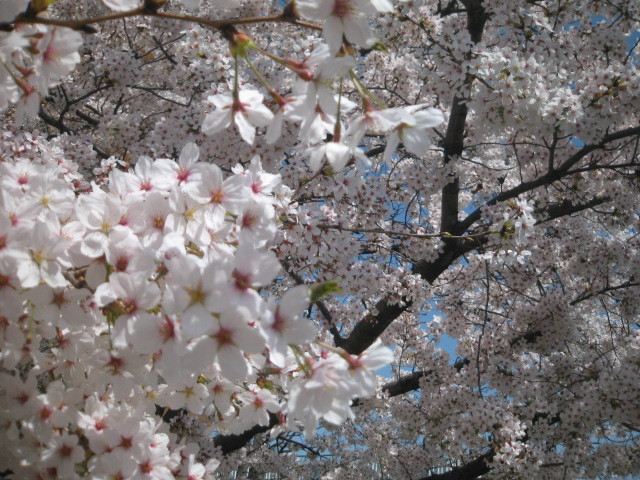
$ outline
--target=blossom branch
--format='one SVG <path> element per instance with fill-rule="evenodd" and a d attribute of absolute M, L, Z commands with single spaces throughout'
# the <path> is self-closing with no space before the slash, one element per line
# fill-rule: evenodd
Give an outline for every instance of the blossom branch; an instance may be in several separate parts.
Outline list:
<path fill-rule="evenodd" d="M 591 152 L 605 148 L 608 143 L 634 136 L 640 135 L 640 126 L 636 126 L 621 130 L 611 134 L 606 135 L 599 143 L 586 145 L 560 165 L 558 168 L 530 181 L 524 182 L 514 187 L 495 196 L 485 203 L 486 206 L 494 205 L 516 197 L 522 194 L 540 187 L 551 184 L 567 175 L 571 168 Z M 482 206 L 472 212 L 452 230 L 456 234 L 460 234 L 468 229 L 472 225 L 481 218 Z"/>
<path fill-rule="evenodd" d="M 445 232 L 429 234 L 423 234 L 407 232 L 393 231 L 383 229 L 367 228 L 354 228 L 346 227 L 336 224 L 319 224 L 316 226 L 320 229 L 330 229 L 350 232 L 355 233 L 369 233 L 380 234 L 390 236 L 421 238 L 440 238 L 463 239 L 468 239 L 476 237 L 480 237 L 499 232 L 494 230 L 488 230 L 483 232 L 460 236 L 455 236 Z"/>
<path fill-rule="evenodd" d="M 452 468 L 450 471 L 440 474 L 434 474 L 423 477 L 419 480 L 474 480 L 490 472 L 489 464 L 495 455 L 495 450 L 491 450 L 486 453 L 471 461 L 461 466 Z"/>
<path fill-rule="evenodd" d="M 325 303 L 321 300 L 318 300 L 315 304 L 325 319 L 326 322 L 329 327 L 329 330 L 333 337 L 335 346 L 340 347 L 342 346 L 343 340 L 336 326 L 332 315 Z M 285 259 L 281 263 L 285 270 L 298 285 L 305 285 L 306 283 L 302 277 L 296 273 L 292 271 L 291 266 Z"/>
<path fill-rule="evenodd" d="M 464 147 L 465 128 L 468 110 L 465 98 L 457 94 L 454 98 L 443 143 L 444 151 L 444 162 L 445 166 L 461 157 Z M 440 228 L 441 232 L 451 232 L 458 221 L 459 209 L 459 193 L 460 187 L 458 174 L 454 172 L 450 181 L 442 190 L 441 221 Z M 463 2 L 467 9 L 467 29 L 471 37 L 472 42 L 476 44 L 481 41 L 485 23 L 488 18 L 481 1 L 475 0 L 468 0 Z M 475 80 L 473 76 L 467 75 L 464 82 L 464 86 L 469 86 Z M 471 52 L 466 56 L 470 58 Z"/>
<path fill-rule="evenodd" d="M 131 10 L 111 13 L 104 15 L 83 19 L 60 19 L 34 16 L 23 14 L 17 16 L 10 24 L 37 24 L 63 27 L 95 33 L 91 25 L 109 22 L 115 20 L 141 16 L 162 18 L 199 24 L 203 26 L 219 29 L 235 25 L 265 23 L 287 23 L 315 30 L 322 30 L 322 27 L 314 23 L 299 19 L 284 12 L 279 14 L 260 17 L 247 17 L 232 19 L 217 20 L 168 12 L 154 11 L 142 7 Z"/>

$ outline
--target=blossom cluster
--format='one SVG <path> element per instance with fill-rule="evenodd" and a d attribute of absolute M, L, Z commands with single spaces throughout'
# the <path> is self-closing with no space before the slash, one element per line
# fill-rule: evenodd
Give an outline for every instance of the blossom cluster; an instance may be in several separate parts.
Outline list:
<path fill-rule="evenodd" d="M 43 150 L 36 161 L 18 156 L 1 164 L 0 267 L 2 391 L 0 395 L 2 417 L 3 463 L 19 475 L 70 478 L 86 473 L 95 478 L 196 478 L 215 469 L 218 460 L 204 457 L 193 440 L 174 436 L 155 414 L 157 408 L 180 410 L 207 420 L 211 430 L 239 433 L 255 424 L 269 425 L 269 413 L 281 416 L 282 428 L 297 429 L 298 419 L 311 436 L 319 419 L 338 424 L 353 416 L 349 404 L 351 398 L 372 396 L 376 390 L 374 370 L 391 361 L 390 351 L 378 343 L 356 358 L 339 349 L 326 350 L 311 344 L 319 335 L 314 321 L 301 315 L 310 303 L 311 288 L 302 285 L 288 290 L 280 300 L 259 293 L 281 270 L 272 248 L 281 210 L 296 211 L 289 203 L 291 191 L 281 184 L 279 176 L 264 172 L 258 157 L 253 158 L 247 168 L 238 165 L 227 178 L 215 164 L 199 161 L 199 148 L 191 142 L 183 148 L 177 160 L 140 158 L 132 169 L 113 168 L 108 174 L 109 190 L 82 181 L 76 167 L 53 148 Z"/>
<path fill-rule="evenodd" d="M 81 57 L 78 51 L 82 44 L 82 38 L 80 33 L 67 28 L 21 25 L 11 31 L 0 33 L 0 111 L 4 110 L 11 104 L 15 104 L 15 122 L 20 125 L 25 117 L 32 117 L 37 113 L 41 97 L 47 94 L 49 88 L 55 85 L 72 70 Z M 10 21 L 22 9 L 26 8 L 26 2 L 11 2 L 6 8 L 4 2 L 0 14 L 0 22 Z"/>
<path fill-rule="evenodd" d="M 436 2 L 431 0 L 299 0 L 287 2 L 201 0 L 0 0 L 0 276 L 0 445 L 0 471 L 28 478 L 253 478 L 267 473 L 292 478 L 429 478 L 446 468 L 500 478 L 580 479 L 638 475 L 640 262 L 638 150 L 640 104 L 636 5 L 586 0 Z M 394 378 L 376 379 L 373 370 L 388 363 Z"/>
<path fill-rule="evenodd" d="M 307 148 L 308 167 L 315 173 L 325 166 L 337 172 L 354 160 L 364 158 L 359 145 L 365 133 L 390 135 L 384 154 L 390 159 L 402 141 L 408 152 L 421 156 L 431 144 L 429 130 L 445 121 L 442 112 L 425 104 L 386 108 L 353 74 L 357 62 L 353 49 L 343 42 L 343 36 L 356 46 L 369 47 L 375 41 L 367 20 L 370 14 L 391 12 L 393 7 L 390 1 L 297 1 L 296 9 L 303 17 L 324 22 L 324 38 L 327 43 L 321 43 L 301 61 L 264 52 L 246 35 L 234 29 L 228 35 L 230 49 L 234 57 L 235 79 L 230 93 L 215 93 L 206 99 L 214 110 L 204 116 L 200 130 L 206 135 L 215 135 L 234 125 L 242 139 L 250 145 L 255 144 L 256 128 L 267 127 L 265 140 L 269 145 L 279 141 L 284 120 L 300 125 L 298 137 Z M 66 28 L 23 25 L 18 21 L 9 34 L 0 34 L 1 52 L 4 67 L 0 72 L 4 93 L 0 98 L 0 112 L 15 102 L 17 123 L 38 113 L 40 98 L 65 75 L 71 71 L 80 58 L 78 51 L 83 41 L 79 32 Z M 275 113 L 265 105 L 265 96 L 251 85 L 240 87 L 238 81 L 241 60 L 245 60 L 253 71 L 258 72 L 247 54 L 254 50 L 271 58 L 296 77 L 291 93 L 283 96 L 257 72 L 258 79 L 269 93 L 276 108 Z M 135 78 L 131 68 L 132 59 L 122 52 L 117 52 L 118 58 L 106 59 L 97 72 L 114 84 L 126 84 Z M 352 80 L 362 100 L 362 112 L 354 116 L 343 136 L 342 117 L 356 109 L 357 104 L 342 94 L 342 83 Z M 110 0 L 104 3 L 115 11 L 136 11 L 138 1 Z M 9 22 L 25 6 L 19 2 L 20 6 L 3 16 L 2 21 Z M 332 142 L 323 142 L 328 134 L 334 135 Z"/>

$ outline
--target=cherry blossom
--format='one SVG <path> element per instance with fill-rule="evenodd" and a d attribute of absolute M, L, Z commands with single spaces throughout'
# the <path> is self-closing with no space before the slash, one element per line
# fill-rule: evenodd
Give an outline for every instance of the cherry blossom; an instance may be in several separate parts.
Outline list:
<path fill-rule="evenodd" d="M 373 35 L 368 23 L 366 14 L 358 8 L 355 1 L 349 0 L 302 0 L 296 2 L 296 6 L 302 15 L 310 19 L 324 21 L 323 34 L 333 54 L 337 53 L 342 43 L 343 34 L 348 41 L 363 47 L 369 46 L 373 41 Z"/>
<path fill-rule="evenodd" d="M 637 7 L 631 2 L 465 0 L 461 2 L 366 0 L 299 0 L 292 3 L 182 0 L 71 2 L 5 0 L 0 5 L 0 298 L 0 473 L 18 478 L 319 478 L 486 478 L 595 479 L 638 475 L 639 357 L 638 116 Z"/>
<path fill-rule="evenodd" d="M 262 94 L 254 90 L 240 90 L 236 97 L 228 94 L 219 94 L 208 97 L 208 101 L 216 107 L 214 111 L 206 115 L 202 124 L 202 132 L 208 135 L 213 134 L 229 127 L 234 122 L 243 140 L 251 145 L 255 142 L 255 127 L 266 127 L 274 117 L 271 111 L 264 106 Z"/>
<path fill-rule="evenodd" d="M 425 108 L 421 105 L 417 105 L 406 109 L 397 110 L 400 120 L 390 135 L 389 140 L 385 149 L 385 155 L 390 156 L 395 150 L 401 141 L 407 150 L 415 155 L 423 155 L 426 149 L 431 143 L 427 129 L 440 125 L 444 120 L 442 112 L 434 108 Z"/>

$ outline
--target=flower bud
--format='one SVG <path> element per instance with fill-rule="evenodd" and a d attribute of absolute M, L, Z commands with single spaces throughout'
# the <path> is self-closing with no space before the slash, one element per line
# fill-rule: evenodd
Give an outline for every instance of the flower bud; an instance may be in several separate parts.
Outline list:
<path fill-rule="evenodd" d="M 37 14 L 47 9 L 47 8 L 58 0 L 32 0 L 29 4 L 28 10 L 27 11 L 31 14 Z"/>
<path fill-rule="evenodd" d="M 246 57 L 248 50 L 255 47 L 253 40 L 246 34 L 237 30 L 233 25 L 222 29 L 222 33 L 225 39 L 229 40 L 230 47 L 230 51 L 234 57 Z"/>

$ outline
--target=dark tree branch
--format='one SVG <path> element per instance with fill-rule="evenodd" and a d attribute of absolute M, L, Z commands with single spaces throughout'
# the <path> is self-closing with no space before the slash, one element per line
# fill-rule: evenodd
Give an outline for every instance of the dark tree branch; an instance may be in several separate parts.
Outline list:
<path fill-rule="evenodd" d="M 419 389 L 421 379 L 430 375 L 433 373 L 430 369 L 426 371 L 417 371 L 403 377 L 393 382 L 388 383 L 382 387 L 382 393 L 388 393 L 389 397 L 401 395 L 410 391 Z"/>
<path fill-rule="evenodd" d="M 470 214 L 462 221 L 450 232 L 454 235 L 460 235 L 468 229 L 481 218 L 481 212 L 483 207 L 487 205 L 494 205 L 516 197 L 522 194 L 542 186 L 549 185 L 563 178 L 571 168 L 591 152 L 604 148 L 608 143 L 630 137 L 640 135 L 640 126 L 636 126 L 619 131 L 605 136 L 602 141 L 597 144 L 586 145 L 560 165 L 557 169 L 551 171 L 535 179 L 521 184 L 506 191 L 502 192 L 486 202 L 484 206 L 477 209 Z"/>
<path fill-rule="evenodd" d="M 596 292 L 588 293 L 584 294 L 570 302 L 569 305 L 573 306 L 581 302 L 600 295 L 613 291 L 629 288 L 640 287 L 640 282 L 633 282 L 633 275 L 629 281 L 619 285 L 607 287 L 600 290 Z"/>
<path fill-rule="evenodd" d="M 491 447 L 490 450 L 473 460 L 460 466 L 452 468 L 450 471 L 440 474 L 432 474 L 421 478 L 420 480 L 473 480 L 477 479 L 491 471 L 490 464 L 497 452 Z M 538 412 L 533 416 L 532 424 L 536 424 L 542 420 L 547 420 L 549 424 L 554 424 L 558 423 L 562 420 L 558 414 L 551 417 L 545 412 Z M 525 434 L 521 439 L 525 443 L 528 438 L 528 434 L 526 431 Z"/>
<path fill-rule="evenodd" d="M 240 434 L 223 435 L 219 435 L 214 438 L 214 446 L 219 447 L 221 450 L 222 454 L 227 455 L 242 448 L 246 445 L 257 435 L 268 431 L 280 422 L 278 416 L 270 412 L 269 417 L 270 421 L 268 425 L 256 425 Z"/>
<path fill-rule="evenodd" d="M 450 163 L 461 156 L 463 150 L 464 132 L 468 110 L 466 105 L 462 99 L 456 96 L 453 101 L 445 137 L 443 144 L 444 148 L 444 164 L 446 165 Z M 458 221 L 459 205 L 459 178 L 456 172 L 453 172 L 451 181 L 442 189 L 441 223 L 440 228 L 440 232 L 450 232 Z"/>
<path fill-rule="evenodd" d="M 440 474 L 434 474 L 423 477 L 419 480 L 473 480 L 478 478 L 481 476 L 490 472 L 489 464 L 495 455 L 495 451 L 491 450 L 475 459 L 459 467 L 455 467 L 450 471 Z"/>
<path fill-rule="evenodd" d="M 351 333 L 343 342 L 341 347 L 351 354 L 357 355 L 366 350 L 384 331 L 391 323 L 410 307 L 412 302 L 405 299 L 403 304 L 393 303 L 389 303 L 386 299 L 382 299 L 376 305 L 377 314 L 369 314 L 357 323 Z"/>
<path fill-rule="evenodd" d="M 482 5 L 482 0 L 462 0 L 462 2 L 465 6 L 467 11 L 467 31 L 470 33 L 471 41 L 475 44 L 479 43 L 482 39 L 485 24 L 488 18 L 488 14 Z"/>
<path fill-rule="evenodd" d="M 401 395 L 410 391 L 416 390 L 420 388 L 420 380 L 424 377 L 428 377 L 434 372 L 431 370 L 425 370 L 423 371 L 416 371 L 402 377 L 394 381 L 386 383 L 382 388 L 382 393 L 388 393 L 389 397 L 393 397 Z M 466 366 L 470 364 L 469 358 L 464 357 L 457 359 L 452 366 L 459 372 Z"/>
<path fill-rule="evenodd" d="M 611 198 L 604 196 L 598 196 L 589 201 L 583 203 L 573 204 L 570 200 L 565 200 L 559 203 L 547 205 L 544 209 L 535 210 L 536 215 L 543 219 L 536 222 L 537 225 L 579 212 L 602 204 L 608 202 Z"/>
<path fill-rule="evenodd" d="M 38 114 L 40 118 L 47 124 L 55 128 L 62 133 L 71 133 L 71 129 L 66 126 L 61 119 L 55 119 L 49 114 L 40 106 Z"/>
<path fill-rule="evenodd" d="M 251 439 L 257 435 L 268 431 L 280 422 L 279 418 L 276 414 L 270 413 L 270 425 L 264 426 L 257 425 L 246 431 L 237 435 L 218 435 L 214 440 L 214 445 L 221 448 L 222 453 L 226 455 L 244 447 Z M 420 388 L 420 378 L 427 377 L 432 373 L 431 369 L 412 373 L 393 381 L 389 382 L 382 387 L 382 392 L 387 393 L 391 397 L 395 397 Z M 470 363 L 467 358 L 457 359 L 453 366 L 454 368 L 459 371 Z M 361 400 L 357 398 L 352 401 L 353 406 L 361 405 Z M 157 407 L 157 414 L 160 415 L 163 411 L 162 407 Z"/>
<path fill-rule="evenodd" d="M 461 156 L 464 148 L 465 128 L 468 112 L 466 104 L 466 99 L 457 94 L 453 100 L 445 137 L 443 141 L 445 166 L 454 161 Z M 451 181 L 442 189 L 441 221 L 440 232 L 451 232 L 454 226 L 458 223 L 459 205 L 459 192 L 460 188 L 458 175 L 454 171 Z M 474 44 L 481 41 L 484 27 L 488 17 L 480 0 L 465 0 L 461 3 L 465 5 L 467 13 L 467 29 Z M 475 80 L 473 76 L 468 75 L 464 82 L 465 87 L 469 85 Z M 471 52 L 466 56 L 470 58 Z"/>
<path fill-rule="evenodd" d="M 268 431 L 280 422 L 279 417 L 271 412 L 269 425 L 266 426 L 256 425 L 250 429 L 240 434 L 234 435 L 217 435 L 214 440 L 214 445 L 221 448 L 221 452 L 226 455 L 242 448 L 248 443 L 257 435 Z M 382 387 L 382 392 L 388 392 L 391 397 L 403 394 L 419 388 L 419 381 L 423 376 L 427 376 L 432 372 L 428 371 L 415 372 L 399 379 L 388 383 Z M 355 399 L 352 404 L 355 406 L 361 403 L 359 399 Z M 158 412 L 162 412 L 162 408 Z"/>
<path fill-rule="evenodd" d="M 370 314 L 360 320 L 342 346 L 349 352 L 353 354 L 358 354 L 367 349 L 393 321 L 411 306 L 411 301 L 405 300 L 404 305 L 388 304 L 386 299 L 381 299 L 376 306 L 377 314 Z M 607 135 L 598 145 L 587 145 L 567 160 L 557 169 L 529 182 L 525 182 L 496 196 L 486 204 L 490 205 L 516 197 L 522 193 L 550 184 L 561 178 L 578 162 L 587 154 L 613 141 L 640 134 L 640 126 Z M 486 239 L 476 237 L 461 239 L 445 238 L 445 249 L 435 261 L 420 260 L 413 264 L 413 271 L 431 284 L 460 257 L 485 243 Z M 596 197 L 590 201 L 574 205 L 567 201 L 549 206 L 546 210 L 545 221 L 572 214 L 598 205 L 607 202 L 607 197 Z M 454 228 L 454 235 L 461 236 L 469 230 L 473 224 L 481 218 L 480 207 Z"/>
<path fill-rule="evenodd" d="M 41 106 L 38 113 L 40 119 L 44 121 L 47 124 L 55 128 L 62 133 L 76 133 L 65 125 L 61 119 L 55 119 L 45 111 Z M 94 144 L 92 144 L 94 150 L 99 157 L 104 159 L 109 158 L 109 155 Z"/>

